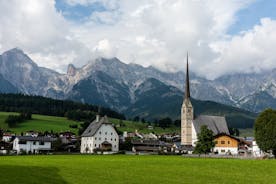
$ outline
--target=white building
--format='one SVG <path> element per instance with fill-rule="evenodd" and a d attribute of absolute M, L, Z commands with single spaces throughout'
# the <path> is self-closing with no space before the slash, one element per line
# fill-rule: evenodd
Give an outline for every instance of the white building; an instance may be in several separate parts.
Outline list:
<path fill-rule="evenodd" d="M 110 122 L 109 122 L 107 117 L 105 116 L 101 118 L 97 115 L 96 119 L 91 123 L 81 136 L 81 145 L 80 152 L 83 153 L 94 153 L 95 150 L 118 152 L 119 150 L 119 138 L 118 134 L 115 129 Z"/>
<path fill-rule="evenodd" d="M 2 137 L 2 140 L 6 142 L 10 142 L 12 138 L 13 135 L 8 133 L 4 133 Z"/>
<path fill-rule="evenodd" d="M 13 142 L 13 151 L 14 149 L 17 153 L 18 154 L 22 153 L 24 150 L 27 154 L 31 153 L 35 153 L 48 152 L 52 150 L 52 143 L 54 140 L 53 138 L 47 137 L 41 137 L 23 136 L 19 136 L 15 138 Z"/>
<path fill-rule="evenodd" d="M 252 153 L 254 157 L 260 157 L 264 156 L 264 154 L 261 150 L 257 144 L 258 143 L 254 140 L 253 142 L 252 140 Z"/>

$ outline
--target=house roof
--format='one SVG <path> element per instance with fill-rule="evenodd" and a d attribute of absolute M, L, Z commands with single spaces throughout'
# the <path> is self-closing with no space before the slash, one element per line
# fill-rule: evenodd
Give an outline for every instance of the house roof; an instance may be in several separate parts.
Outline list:
<path fill-rule="evenodd" d="M 213 131 L 214 135 L 215 135 L 219 134 L 224 133 L 229 135 L 230 134 L 228 128 L 227 123 L 225 119 L 225 117 L 219 116 L 199 115 L 194 121 L 194 123 L 193 123 L 197 134 L 198 132 L 199 134 L 201 126 L 206 125 L 208 128 L 209 129 Z"/>
<path fill-rule="evenodd" d="M 215 139 L 221 137 L 222 136 L 226 136 L 236 140 L 236 141 L 241 142 L 241 139 L 238 138 L 228 134 L 224 133 L 220 133 L 214 136 Z"/>
<path fill-rule="evenodd" d="M 29 141 L 38 141 L 49 142 L 53 142 L 55 139 L 51 137 L 44 137 L 38 136 L 40 137 L 26 136 L 17 136 L 16 138 L 20 139 L 18 140 Z"/>
<path fill-rule="evenodd" d="M 104 124 L 111 124 L 108 119 L 107 116 L 105 116 L 101 118 L 100 119 L 98 122 L 96 118 L 93 122 L 90 123 L 90 124 L 87 128 L 83 133 L 81 136 L 84 137 L 89 137 L 94 136 L 100 127 Z"/>

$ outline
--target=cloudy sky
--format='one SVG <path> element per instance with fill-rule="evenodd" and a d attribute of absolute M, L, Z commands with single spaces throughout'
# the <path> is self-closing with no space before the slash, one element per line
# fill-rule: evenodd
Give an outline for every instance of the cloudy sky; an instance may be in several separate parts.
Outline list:
<path fill-rule="evenodd" d="M 152 65 L 162 70 L 169 71 L 183 70 L 185 65 L 185 58 L 188 50 L 191 60 L 191 67 L 193 71 L 202 76 L 213 78 L 227 73 L 244 72 L 257 72 L 276 67 L 276 0 L 141 0 L 137 1 L 132 0 L 0 0 L 0 53 L 12 48 L 17 47 L 21 49 L 31 57 L 38 65 L 51 68 L 64 73 L 68 64 L 72 63 L 79 67 L 85 64 L 88 60 L 98 57 L 117 57 L 125 63 L 136 63 L 146 66 Z"/>

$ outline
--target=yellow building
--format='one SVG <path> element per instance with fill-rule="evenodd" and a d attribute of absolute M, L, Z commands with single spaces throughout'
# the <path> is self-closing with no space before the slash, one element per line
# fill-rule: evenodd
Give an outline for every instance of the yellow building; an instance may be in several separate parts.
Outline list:
<path fill-rule="evenodd" d="M 239 153 L 238 152 L 240 140 L 232 136 L 225 134 L 220 134 L 216 136 L 215 137 L 215 143 L 214 152 L 220 154 L 230 154 L 234 155 Z"/>

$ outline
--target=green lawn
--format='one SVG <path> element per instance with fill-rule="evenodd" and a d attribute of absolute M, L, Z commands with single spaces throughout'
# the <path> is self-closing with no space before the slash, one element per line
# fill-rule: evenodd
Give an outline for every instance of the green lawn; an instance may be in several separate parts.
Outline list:
<path fill-rule="evenodd" d="M 8 129 L 15 133 L 20 134 L 21 132 L 25 132 L 30 130 L 39 131 L 49 131 L 53 130 L 54 132 L 58 132 L 65 131 L 69 130 L 77 134 L 78 130 L 79 129 L 75 129 L 69 128 L 69 125 L 76 124 L 81 124 L 78 122 L 76 122 L 68 119 L 64 117 L 61 117 L 49 116 L 32 114 L 32 120 L 26 121 L 17 125 L 17 127 L 13 128 L 9 128 L 7 124 L 5 122 L 5 118 L 6 120 L 7 116 L 12 114 L 15 115 L 19 113 L 4 112 L 0 112 L 0 128 L 7 129 Z M 159 127 L 154 127 L 154 129 L 150 131 L 147 127 L 147 124 L 139 122 L 125 121 L 122 123 L 126 126 L 120 127 L 117 129 L 121 131 L 133 132 L 137 130 L 142 133 L 147 133 L 154 132 L 158 134 L 164 133 L 168 133 L 179 132 L 181 128 L 174 127 L 163 129 Z M 120 123 L 120 120 L 111 118 L 109 118 L 111 122 L 115 124 L 116 125 Z"/>
<path fill-rule="evenodd" d="M 9 128 L 5 121 L 8 115 L 13 114 L 18 114 L 16 113 L 0 112 L 0 128 L 12 130 L 11 131 L 18 134 L 22 132 L 25 132 L 30 130 L 39 131 L 49 131 L 53 130 L 54 132 L 58 132 L 70 130 L 71 131 L 77 133 L 78 131 L 77 129 L 73 129 L 68 126 L 74 124 L 79 124 L 78 122 L 72 121 L 67 119 L 63 117 L 57 117 L 51 116 L 39 115 L 33 114 L 32 116 L 32 120 L 29 120 L 18 124 L 17 127 L 13 128 Z"/>
<path fill-rule="evenodd" d="M 49 156 L 4 156 L 0 157 L 0 173 L 1 183 L 8 183 L 33 184 L 35 183 L 44 184 L 48 183 L 53 184 L 87 184 L 96 183 L 103 184 L 126 183 L 130 184 L 181 183 L 197 184 L 201 183 L 206 184 L 215 183 L 213 184 L 221 183 L 225 184 L 246 183 L 254 184 L 255 183 L 276 183 L 276 160 L 245 160 L 223 159 L 212 159 L 184 158 L 180 156 L 134 156 L 118 155 L 114 156 L 64 155 L 55 156 L 54 154 Z"/>

